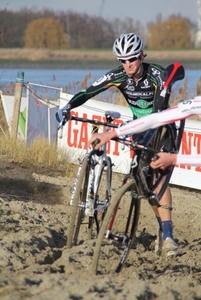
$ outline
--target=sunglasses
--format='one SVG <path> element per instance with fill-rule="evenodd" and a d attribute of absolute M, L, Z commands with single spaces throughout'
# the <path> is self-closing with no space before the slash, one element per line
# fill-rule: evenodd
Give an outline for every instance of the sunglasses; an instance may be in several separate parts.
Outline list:
<path fill-rule="evenodd" d="M 127 63 L 125 62 L 130 62 L 131 63 L 139 59 L 139 55 L 138 57 L 133 57 L 129 59 L 124 60 L 126 59 L 119 59 L 119 61 L 123 64 Z"/>

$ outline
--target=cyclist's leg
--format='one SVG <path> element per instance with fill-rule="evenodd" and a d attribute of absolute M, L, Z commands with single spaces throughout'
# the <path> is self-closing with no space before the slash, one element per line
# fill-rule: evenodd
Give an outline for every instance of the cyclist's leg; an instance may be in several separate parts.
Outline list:
<path fill-rule="evenodd" d="M 178 247 L 173 239 L 172 228 L 172 198 L 171 191 L 168 185 L 161 199 L 159 199 L 161 207 L 151 206 L 155 214 L 159 224 L 158 236 L 156 242 L 156 253 L 160 255 L 160 248 L 164 248 L 167 256 L 173 255 L 175 256 L 179 254 Z M 173 130 L 171 135 L 171 130 L 164 130 L 159 143 L 159 149 L 162 147 L 163 150 L 168 152 L 177 150 L 174 143 L 173 139 L 176 135 L 175 126 L 173 123 L 172 126 Z M 154 191 L 154 193 L 158 194 L 160 190 L 161 190 L 165 180 L 166 180 L 166 176 L 164 175 L 162 180 Z M 170 174 L 171 170 L 166 170 Z M 165 186 L 168 182 L 168 176 Z"/>
<path fill-rule="evenodd" d="M 168 257 L 169 256 L 176 256 L 180 254 L 178 247 L 173 238 L 172 227 L 172 197 L 170 187 L 168 186 L 161 199 L 160 202 L 161 207 L 157 208 L 158 207 L 153 207 L 153 209 L 157 218 L 159 222 L 159 229 L 157 238 L 156 242 L 156 246 L 155 250 L 157 254 L 160 254 L 163 250 L 163 254 Z M 157 189 L 160 189 L 160 185 L 164 183 L 161 182 Z M 162 233 L 160 229 L 160 227 L 162 229 Z M 161 237 L 162 234 L 162 239 Z"/>
<path fill-rule="evenodd" d="M 164 255 L 169 256 L 176 256 L 180 253 L 178 249 L 178 245 L 174 242 L 172 228 L 172 196 L 171 191 L 169 185 L 161 198 L 160 203 L 161 207 L 158 210 L 161 219 L 162 225 L 162 229 L 163 233 L 162 238 L 162 249 L 164 253 Z M 174 151 L 179 149 L 175 149 L 175 145 L 173 141 L 169 131 L 167 131 L 163 137 L 161 143 L 166 151 L 170 152 Z M 176 137 L 176 128 L 175 123 L 171 124 L 173 130 L 174 136 L 174 140 Z M 165 176 L 164 179 L 165 181 Z M 161 184 L 163 183 L 162 181 Z M 159 187 L 160 189 L 160 184 Z"/>

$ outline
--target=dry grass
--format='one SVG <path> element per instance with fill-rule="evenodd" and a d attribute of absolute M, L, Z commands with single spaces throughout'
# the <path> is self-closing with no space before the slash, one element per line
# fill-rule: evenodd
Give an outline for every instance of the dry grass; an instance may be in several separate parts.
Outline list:
<path fill-rule="evenodd" d="M 9 132 L 2 105 L 0 101 L 0 156 L 6 156 L 12 160 L 13 162 L 18 163 L 22 166 L 26 168 L 33 167 L 36 169 L 40 169 L 40 172 L 46 172 L 55 173 L 59 172 L 65 176 L 73 171 L 72 166 L 68 162 L 68 155 L 64 149 L 58 148 L 56 143 L 52 143 L 50 146 L 47 139 L 42 137 L 35 139 L 31 145 L 27 145 L 24 140 L 11 138 Z"/>
<path fill-rule="evenodd" d="M 27 168 L 33 168 L 38 170 L 42 173 L 47 173 L 53 174 L 60 173 L 65 176 L 73 171 L 72 166 L 68 162 L 68 156 L 65 151 L 57 147 L 56 143 L 49 144 L 47 139 L 43 138 L 36 138 L 30 146 L 26 145 L 25 140 L 15 139 L 11 138 L 10 135 L 5 135 L 1 133 L 0 136 L 0 155 L 5 156 L 11 159 L 15 163 L 19 163 L 22 167 Z"/>
<path fill-rule="evenodd" d="M 74 166 L 71 164 L 69 164 L 68 153 L 64 149 L 58 148 L 56 142 L 49 145 L 49 141 L 43 137 L 36 138 L 31 145 L 27 145 L 24 140 L 11 138 L 8 127 L 4 112 L 3 107 L 1 100 L 0 101 L 0 155 L 6 156 L 10 158 L 13 162 L 18 163 L 22 166 L 26 168 L 32 167 L 35 169 L 40 170 L 41 173 L 45 172 L 46 173 L 54 174 L 54 175 L 58 173 L 65 176 L 74 172 Z"/>

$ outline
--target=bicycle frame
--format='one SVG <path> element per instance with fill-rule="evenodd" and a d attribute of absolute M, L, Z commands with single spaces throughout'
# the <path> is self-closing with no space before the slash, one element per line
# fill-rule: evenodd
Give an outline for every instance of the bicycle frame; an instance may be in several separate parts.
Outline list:
<path fill-rule="evenodd" d="M 110 170 L 112 166 L 111 162 L 106 154 L 106 149 L 107 145 L 105 143 L 98 151 L 92 150 L 88 148 L 86 152 L 83 157 L 79 161 L 79 167 L 77 172 L 76 177 L 75 183 L 73 188 L 70 201 L 70 205 L 73 205 L 73 201 L 77 182 L 82 166 L 83 162 L 87 156 L 90 161 L 90 174 L 89 183 L 87 191 L 86 204 L 85 214 L 89 216 L 93 216 L 95 211 L 98 211 L 107 207 L 110 204 L 106 204 L 105 205 L 105 201 L 99 201 L 97 193 L 100 181 L 102 170 L 104 166 L 107 166 L 106 175 L 107 173 L 107 186 L 109 193 L 106 202 L 109 202 L 111 195 L 111 178 Z M 111 123 L 115 119 L 120 118 L 120 113 L 116 112 L 112 112 L 106 111 L 105 113 L 107 122 L 99 122 L 99 121 L 82 118 L 72 116 L 71 119 L 76 121 L 85 122 L 92 124 L 96 126 L 92 133 L 98 132 L 98 126 L 102 125 L 106 127 L 105 132 L 109 131 L 110 127 L 116 128 L 119 126 Z M 81 208 L 84 208 L 84 204 L 77 205 Z M 99 205 L 95 209 L 95 203 Z M 91 198 L 91 201 L 88 200 Z"/>
<path fill-rule="evenodd" d="M 88 148 L 86 152 L 80 160 L 79 158 L 79 165 L 74 186 L 73 187 L 70 201 L 70 205 L 73 206 L 68 231 L 68 236 L 67 247 L 70 248 L 72 243 L 77 244 L 81 224 L 86 224 L 86 222 L 84 223 L 85 216 L 88 217 L 88 238 L 91 239 L 92 237 L 93 224 L 95 219 L 96 225 L 96 230 L 97 234 L 109 204 L 111 196 L 111 171 L 112 165 L 111 158 L 106 153 L 106 145 L 103 145 L 100 150 L 96 150 Z M 105 126 L 105 131 L 109 131 L 109 127 L 117 127 L 118 125 L 111 123 L 116 119 L 120 117 L 120 113 L 107 111 L 105 114 L 107 122 L 99 122 L 99 121 L 71 116 L 71 120 L 90 123 L 95 125 L 93 132 L 98 132 L 98 126 L 100 125 Z M 101 188 L 103 169 L 106 173 L 106 182 L 102 187 L 102 196 L 101 193 Z M 101 220 L 99 212 L 101 212 Z"/>
<path fill-rule="evenodd" d="M 149 203 L 152 205 L 156 205 L 160 208 L 160 204 L 159 202 L 163 195 L 165 191 L 166 187 L 160 190 L 159 194 L 156 194 L 152 191 L 155 190 L 160 183 L 165 176 L 167 181 L 169 182 L 174 167 L 168 167 L 165 174 L 163 170 L 159 175 L 158 173 L 158 178 L 155 179 L 155 183 L 149 187 L 151 178 L 153 178 L 156 171 L 149 167 L 146 177 L 141 167 L 139 161 L 140 163 L 141 154 L 143 150 L 149 153 L 156 154 L 164 150 L 161 148 L 154 148 L 154 145 L 149 147 L 149 144 L 154 135 L 160 130 L 166 128 L 170 134 L 172 143 L 174 150 L 173 152 L 177 153 L 177 146 L 175 141 L 173 129 L 171 125 L 167 124 L 159 128 L 153 129 L 148 130 L 145 134 L 143 138 L 143 144 L 139 144 L 136 140 L 134 141 L 129 141 L 122 139 L 114 139 L 121 143 L 122 143 L 134 150 L 134 154 L 131 161 L 129 173 L 124 178 L 123 185 L 127 180 L 127 178 L 134 177 L 138 184 L 138 188 L 140 189 L 141 196 L 148 199 Z M 184 125 L 182 123 L 182 131 Z M 159 135 L 161 137 L 161 131 Z"/>

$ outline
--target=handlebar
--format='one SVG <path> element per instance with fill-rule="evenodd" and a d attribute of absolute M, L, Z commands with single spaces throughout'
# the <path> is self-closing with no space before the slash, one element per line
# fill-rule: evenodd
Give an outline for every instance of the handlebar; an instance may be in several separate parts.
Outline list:
<path fill-rule="evenodd" d="M 134 150 L 138 149 L 141 150 L 146 150 L 155 153 L 155 154 L 159 152 L 160 151 L 156 149 L 149 146 L 145 146 L 141 144 L 140 144 L 136 141 L 132 141 L 125 138 L 115 138 L 111 140 L 118 142 L 127 146 L 133 149 Z M 112 121 L 107 122 L 85 118 L 73 116 L 72 117 L 71 115 L 69 120 L 77 121 L 91 124 L 99 126 L 107 126 L 113 128 L 117 128 L 120 126 L 118 125 L 110 122 Z M 93 144 L 96 145 L 101 141 L 97 139 L 96 139 Z M 63 128 L 61 127 L 60 127 L 61 129 Z M 62 123 L 61 125 L 63 126 Z M 100 153 L 99 155 L 101 155 Z M 155 159 L 157 159 L 156 157 Z"/>
<path fill-rule="evenodd" d="M 119 125 L 111 123 L 112 122 L 107 122 L 95 120 L 87 119 L 88 118 L 84 118 L 72 116 L 71 115 L 70 120 L 79 121 L 81 122 L 93 124 L 99 126 L 105 126 L 113 128 L 118 128 L 119 126 Z"/>
<path fill-rule="evenodd" d="M 69 120 L 77 121 L 85 123 L 93 124 L 93 125 L 109 127 L 113 128 L 117 128 L 120 126 L 118 125 L 110 122 L 114 121 L 110 118 L 106 119 L 108 120 L 107 122 L 95 120 L 90 119 L 86 118 L 78 117 L 74 116 L 70 116 Z M 61 129 L 61 133 L 59 137 L 62 138 L 63 134 L 63 126 L 66 124 L 65 117 L 64 115 L 63 118 L 58 127 L 57 126 L 58 130 Z"/>

